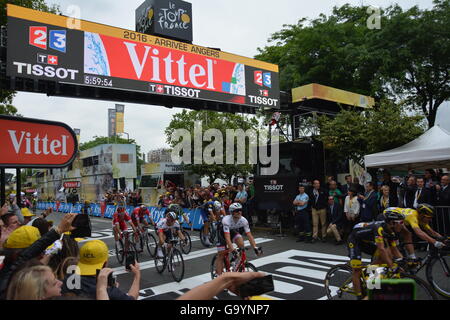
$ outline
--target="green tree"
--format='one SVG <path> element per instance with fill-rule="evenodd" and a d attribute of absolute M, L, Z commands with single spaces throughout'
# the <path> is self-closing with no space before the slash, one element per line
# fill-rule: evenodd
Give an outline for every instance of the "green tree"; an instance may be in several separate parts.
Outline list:
<path fill-rule="evenodd" d="M 321 14 L 319 18 L 309 21 L 304 17 L 295 25 L 285 25 L 282 30 L 273 34 L 268 42 L 274 44 L 259 50 L 258 59 L 278 64 L 280 68 L 281 89 L 285 90 L 311 83 L 318 83 L 366 95 L 373 96 L 379 100 L 388 97 L 402 103 L 403 107 L 417 110 L 427 118 L 429 127 L 433 126 L 438 108 L 442 103 L 450 98 L 450 27 L 450 0 L 435 0 L 433 9 L 423 11 L 416 6 L 405 11 L 396 4 L 382 10 L 381 29 L 368 29 L 367 24 L 369 17 L 366 6 L 352 6 L 348 4 L 341 7 L 334 7 L 332 14 L 328 16 Z"/>
<path fill-rule="evenodd" d="M 368 95 L 372 93 L 370 82 L 371 73 L 367 72 L 368 66 L 360 64 L 361 57 L 366 53 L 366 35 L 369 31 L 366 25 L 367 16 L 366 7 L 353 7 L 347 4 L 339 8 L 334 7 L 332 15 L 328 17 L 322 13 L 317 19 L 309 21 L 305 18 L 300 19 L 296 25 L 285 25 L 282 30 L 273 34 L 268 42 L 275 45 L 267 46 L 263 49 L 258 48 L 259 54 L 254 58 L 278 64 L 280 68 L 280 76 L 281 90 L 288 91 L 298 86 L 313 83 L 318 83 Z"/>
<path fill-rule="evenodd" d="M 429 128 L 434 126 L 437 112 L 440 105 L 450 98 L 450 0 L 435 0 L 433 10 L 421 10 L 416 6 L 404 11 L 398 6 L 392 7 L 390 13 L 386 18 L 386 22 L 378 32 L 371 33 L 369 44 L 372 53 L 369 60 L 373 64 L 381 66 L 375 75 L 375 79 L 379 79 L 380 87 L 389 95 L 405 102 L 412 109 L 421 113 L 426 116 Z"/>
<path fill-rule="evenodd" d="M 36 10 L 48 12 L 56 14 L 60 12 L 59 6 L 55 5 L 47 5 L 44 0 L 0 0 L 0 25 L 7 25 L 7 14 L 6 5 L 7 3 L 25 7 L 30 8 Z M 12 105 L 13 99 L 16 93 L 15 91 L 4 90 L 0 89 L 0 114 L 12 115 L 16 116 L 20 116 L 17 109 Z"/>
<path fill-rule="evenodd" d="M 317 125 L 320 131 L 319 139 L 323 142 L 325 147 L 330 149 L 335 159 L 342 160 L 352 160 L 364 167 L 364 155 L 385 151 L 401 146 L 413 140 L 419 136 L 424 132 L 423 117 L 416 115 L 412 116 L 403 111 L 402 107 L 384 99 L 379 107 L 362 112 L 358 112 L 355 110 L 343 110 L 334 118 L 330 118 L 326 116 L 320 116 L 317 120 Z"/>
<path fill-rule="evenodd" d="M 222 113 L 210 111 L 183 111 L 172 116 L 172 120 L 165 131 L 168 144 L 173 147 L 178 144 L 180 140 L 176 141 L 172 139 L 172 135 L 176 129 L 187 129 L 191 136 L 191 146 L 194 146 L 194 123 L 199 120 L 202 124 L 202 136 L 209 129 L 217 129 L 222 133 L 223 139 L 223 150 L 226 151 L 226 129 L 241 129 L 244 131 L 251 129 L 256 130 L 258 127 L 258 121 L 253 117 L 249 117 L 228 113 Z M 185 164 L 187 170 L 195 174 L 208 177 L 211 183 L 218 178 L 224 179 L 231 182 L 232 176 L 240 174 L 245 175 L 252 170 L 252 164 L 249 164 L 248 157 L 245 156 L 245 164 L 189 164 Z M 236 150 L 237 142 L 235 138 L 235 163 L 237 159 L 238 153 L 245 152 L 245 155 L 249 155 L 249 143 L 247 138 L 246 143 L 245 150 Z M 202 153 L 208 145 L 212 142 L 202 142 Z M 192 155 L 191 159 L 193 160 L 194 147 L 192 147 Z M 223 155 L 224 161 L 225 162 L 225 155 Z"/>
<path fill-rule="evenodd" d="M 144 163 L 143 158 L 141 152 L 141 146 L 137 145 L 135 139 L 126 139 L 119 137 L 110 137 L 112 138 L 95 136 L 94 135 L 93 140 L 84 143 L 80 143 L 79 150 L 82 151 L 93 148 L 99 145 L 106 144 L 134 144 L 136 147 L 136 157 L 137 171 L 137 175 L 140 176 L 141 174 L 141 167 Z"/>

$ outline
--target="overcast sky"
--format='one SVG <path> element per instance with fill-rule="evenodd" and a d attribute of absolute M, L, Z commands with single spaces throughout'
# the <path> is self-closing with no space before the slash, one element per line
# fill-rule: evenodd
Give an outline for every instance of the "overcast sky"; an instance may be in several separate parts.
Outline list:
<path fill-rule="evenodd" d="M 316 18 L 321 13 L 330 14 L 333 7 L 349 3 L 356 5 L 361 4 L 386 7 L 394 1 L 344 1 L 322 0 L 311 1 L 305 0 L 191 0 L 193 8 L 194 44 L 210 47 L 220 48 L 224 51 L 249 57 L 253 57 L 257 52 L 257 47 L 264 47 L 271 34 L 282 29 L 283 24 L 295 24 L 301 17 Z M 43 94 L 18 93 L 13 102 L 23 116 L 64 122 L 73 128 L 81 128 L 81 142 L 89 141 L 95 136 L 107 136 L 107 109 L 114 107 L 115 102 L 49 97 Z M 125 131 L 142 146 L 142 151 L 146 153 L 150 150 L 167 146 L 164 131 L 171 119 L 172 115 L 182 110 L 148 105 L 126 104 L 125 111 Z M 47 3 L 55 3 L 60 5 L 63 14 L 67 14 L 67 6 L 75 4 L 81 8 L 81 19 L 123 28 L 134 30 L 134 11 L 144 0 L 115 1 L 105 0 L 76 1 L 72 0 L 47 0 Z M 450 105 L 446 104 L 438 115 L 438 121 L 450 131 Z M 405 9 L 417 4 L 422 8 L 432 8 L 432 0 L 397 1 Z"/>

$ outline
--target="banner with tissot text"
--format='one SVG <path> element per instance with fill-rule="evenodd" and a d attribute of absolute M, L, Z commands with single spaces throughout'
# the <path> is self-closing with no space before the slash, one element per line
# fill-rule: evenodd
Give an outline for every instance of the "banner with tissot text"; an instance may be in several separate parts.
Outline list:
<path fill-rule="evenodd" d="M 80 20 L 81 29 L 70 29 L 74 24 L 72 18 L 37 11 L 8 4 L 8 24 L 7 75 L 11 77 L 27 78 L 52 81 L 77 85 L 142 92 L 152 95 L 161 95 L 207 101 L 213 101 L 251 106 L 280 108 L 280 99 L 278 69 L 276 65 L 228 53 L 185 43 Z"/>

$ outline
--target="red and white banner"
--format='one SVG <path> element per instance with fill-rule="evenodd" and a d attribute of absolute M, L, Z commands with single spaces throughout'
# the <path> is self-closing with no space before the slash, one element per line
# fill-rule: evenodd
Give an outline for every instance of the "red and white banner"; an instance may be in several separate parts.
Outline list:
<path fill-rule="evenodd" d="M 77 181 L 74 181 L 70 182 L 64 182 L 63 184 L 64 188 L 80 188 L 81 186 L 81 182 Z"/>
<path fill-rule="evenodd" d="M 67 166 L 72 162 L 76 154 L 77 143 L 75 135 L 71 128 L 62 123 L 43 120 L 14 117 L 0 115 L 0 166 L 7 167 L 37 168 L 41 167 L 50 168 L 57 168 Z"/>

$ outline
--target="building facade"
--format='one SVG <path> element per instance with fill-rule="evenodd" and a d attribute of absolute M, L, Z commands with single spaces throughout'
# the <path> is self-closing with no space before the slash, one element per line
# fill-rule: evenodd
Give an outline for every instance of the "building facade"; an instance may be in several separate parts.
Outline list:
<path fill-rule="evenodd" d="M 69 167 L 61 169 L 39 170 L 34 170 L 31 180 L 31 184 L 36 187 L 39 199 L 43 200 L 72 201 L 88 200 L 94 202 L 100 201 L 105 193 L 112 190 L 134 190 L 137 176 L 136 149 L 136 145 L 132 144 L 104 144 L 84 151 L 80 151 L 76 159 Z"/>

